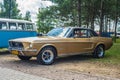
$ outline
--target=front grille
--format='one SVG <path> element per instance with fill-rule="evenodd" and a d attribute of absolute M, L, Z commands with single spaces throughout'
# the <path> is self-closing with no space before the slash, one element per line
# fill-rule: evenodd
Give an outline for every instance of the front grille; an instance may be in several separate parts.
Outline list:
<path fill-rule="evenodd" d="M 16 42 L 10 41 L 9 44 L 10 47 L 17 48 L 23 48 L 23 44 L 20 42 Z"/>

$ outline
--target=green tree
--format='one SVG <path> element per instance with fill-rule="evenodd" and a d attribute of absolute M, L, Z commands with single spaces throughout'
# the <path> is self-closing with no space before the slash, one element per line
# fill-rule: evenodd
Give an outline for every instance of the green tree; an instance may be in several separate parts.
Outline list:
<path fill-rule="evenodd" d="M 27 11 L 25 15 L 25 18 L 23 19 L 30 21 L 31 21 L 31 16 L 30 11 Z"/>
<path fill-rule="evenodd" d="M 48 10 L 51 10 L 48 8 L 49 9 L 43 8 L 43 9 L 39 9 L 39 14 L 37 16 L 38 19 L 37 24 L 38 28 L 38 32 L 46 33 L 53 28 L 53 24 L 55 20 L 56 21 L 53 17 L 55 17 L 49 14 L 53 14 L 53 12 Z M 53 19 L 54 19 L 54 20 L 53 21 Z"/>
<path fill-rule="evenodd" d="M 4 15 L 4 7 L 2 3 L 0 3 L 0 17 L 3 17 Z"/>
<path fill-rule="evenodd" d="M 18 3 L 17 5 L 16 0 L 3 0 L 3 4 L 0 5 L 2 6 L 1 10 L 2 8 L 1 15 L 0 17 L 7 18 L 11 18 L 15 19 L 19 17 L 17 16 L 21 15 L 19 14 L 20 10 L 16 7 L 18 7 Z"/>
<path fill-rule="evenodd" d="M 112 25 L 114 21 L 115 28 L 114 26 L 115 30 L 116 30 L 118 25 L 117 25 L 120 21 L 120 13 L 119 15 L 120 11 L 120 0 L 51 0 L 51 1 L 56 4 L 55 5 L 48 7 L 44 10 L 40 10 L 42 11 L 37 15 L 39 15 L 38 20 L 39 18 L 38 22 L 44 23 L 43 28 L 44 26 L 44 25 L 48 24 L 49 19 L 52 23 L 55 19 L 56 21 L 54 22 L 55 26 L 57 24 L 58 25 L 60 24 L 61 23 L 66 26 L 84 26 L 88 28 L 90 28 L 94 30 L 95 29 L 95 25 L 99 26 L 99 31 L 102 35 L 103 32 L 107 32 L 109 28 L 109 32 L 110 31 L 111 23 Z M 43 20 L 47 20 L 46 22 Z M 40 16 L 41 14 L 41 18 Z M 58 24 L 57 23 L 58 23 L 60 23 Z M 116 34 L 116 31 L 115 32 Z"/>

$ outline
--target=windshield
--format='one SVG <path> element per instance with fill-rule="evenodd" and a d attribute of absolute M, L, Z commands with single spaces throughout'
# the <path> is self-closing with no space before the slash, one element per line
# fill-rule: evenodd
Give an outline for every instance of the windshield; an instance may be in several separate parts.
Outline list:
<path fill-rule="evenodd" d="M 70 29 L 71 28 L 57 28 L 53 29 L 46 34 L 49 36 L 51 36 L 56 37 L 54 36 L 64 37 Z"/>

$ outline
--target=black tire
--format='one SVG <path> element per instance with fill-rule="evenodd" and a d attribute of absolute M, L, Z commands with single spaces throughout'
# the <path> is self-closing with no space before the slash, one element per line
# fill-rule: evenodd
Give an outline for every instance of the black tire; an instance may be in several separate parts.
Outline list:
<path fill-rule="evenodd" d="M 37 56 L 37 62 L 40 64 L 46 65 L 50 65 L 53 64 L 56 57 L 56 53 L 57 54 L 55 49 L 51 47 L 46 47 L 44 48 L 43 48 Z"/>
<path fill-rule="evenodd" d="M 105 53 L 105 51 L 103 45 L 100 45 L 96 47 L 94 51 L 93 56 L 95 58 L 103 58 Z"/>
<path fill-rule="evenodd" d="M 18 58 L 22 60 L 30 60 L 31 56 L 26 56 L 18 55 Z"/>

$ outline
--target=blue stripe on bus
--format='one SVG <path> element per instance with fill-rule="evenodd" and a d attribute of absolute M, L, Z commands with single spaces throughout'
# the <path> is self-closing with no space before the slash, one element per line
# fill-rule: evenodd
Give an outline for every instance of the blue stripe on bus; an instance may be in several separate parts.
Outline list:
<path fill-rule="evenodd" d="M 20 38 L 29 37 L 33 37 L 37 35 L 37 32 L 35 31 L 14 31 L 10 30 L 12 31 L 8 30 L 0 30 L 0 48 L 8 48 L 8 41 L 11 39 Z"/>

